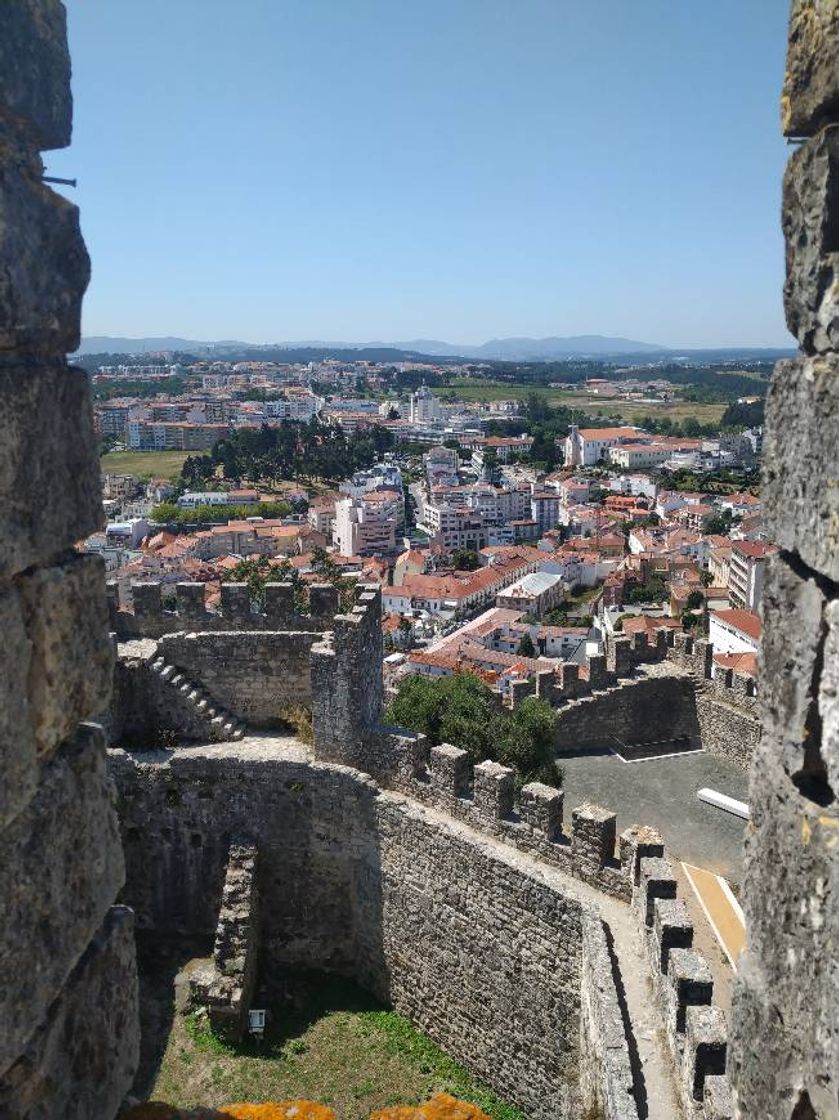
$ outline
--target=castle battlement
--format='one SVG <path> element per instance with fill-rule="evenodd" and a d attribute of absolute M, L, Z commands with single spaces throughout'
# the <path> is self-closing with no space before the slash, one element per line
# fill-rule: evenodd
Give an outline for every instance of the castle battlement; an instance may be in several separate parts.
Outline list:
<path fill-rule="evenodd" d="M 321 632 L 332 627 L 340 611 L 340 590 L 329 583 L 311 584 L 305 586 L 305 609 L 301 610 L 291 582 L 277 582 L 265 584 L 264 602 L 259 604 L 252 598 L 247 583 L 221 583 L 221 602 L 215 610 L 206 605 L 206 585 L 199 582 L 180 582 L 173 586 L 154 581 L 133 584 L 129 595 L 123 595 L 117 581 L 108 581 L 108 596 L 111 627 L 121 640 L 160 636 L 178 631 L 263 630 L 311 630 Z"/>

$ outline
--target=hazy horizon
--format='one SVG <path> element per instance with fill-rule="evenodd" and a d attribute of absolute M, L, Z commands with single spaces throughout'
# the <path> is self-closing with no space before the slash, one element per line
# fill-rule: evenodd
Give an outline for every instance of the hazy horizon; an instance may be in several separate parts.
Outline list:
<path fill-rule="evenodd" d="M 619 0 L 588 6 L 573 0 L 466 0 L 401 7 L 382 0 L 246 0 L 233 15 L 225 0 L 149 0 L 138 6 L 90 0 L 68 6 L 75 104 L 75 142 L 67 152 L 46 153 L 47 174 L 79 178 L 77 200 L 94 269 L 82 316 L 85 336 L 340 340 L 356 346 L 374 340 L 427 339 L 474 347 L 492 338 L 614 335 L 677 349 L 792 347 L 782 313 L 783 252 L 778 219 L 781 175 L 787 152 L 777 123 L 788 0 L 707 0 L 700 13 L 659 0 L 632 7 Z"/>

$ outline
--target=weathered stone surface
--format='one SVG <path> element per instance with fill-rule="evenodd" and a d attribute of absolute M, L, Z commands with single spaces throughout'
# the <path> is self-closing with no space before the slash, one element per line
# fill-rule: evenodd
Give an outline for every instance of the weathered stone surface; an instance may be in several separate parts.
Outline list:
<path fill-rule="evenodd" d="M 837 349 L 839 345 L 839 126 L 832 126 L 821 131 L 798 150 L 788 164 L 784 180 L 783 205 L 783 224 L 786 241 L 786 278 L 784 296 L 787 324 L 805 352 L 811 354 Z"/>
<path fill-rule="evenodd" d="M 38 751 L 42 754 L 48 752 L 71 733 L 79 721 L 103 711 L 108 703 L 113 673 L 113 650 L 108 634 L 103 565 L 100 558 L 90 555 L 72 555 L 63 565 L 37 570 L 19 580 L 28 636 L 33 646 L 29 677 L 29 708 Z"/>
<path fill-rule="evenodd" d="M 240 1040 L 247 1026 L 247 1017 L 256 982 L 260 932 L 259 892 L 257 882 L 258 847 L 250 842 L 239 837 L 231 842 L 215 938 L 212 966 L 193 977 L 192 987 L 197 999 L 208 1008 L 210 1021 L 215 1031 L 232 1040 Z"/>
<path fill-rule="evenodd" d="M 818 704 L 822 727 L 820 754 L 829 786 L 835 793 L 839 793 L 839 601 L 833 599 L 825 610 L 826 633 L 822 661 L 822 670 L 819 685 Z"/>
<path fill-rule="evenodd" d="M 383 791 L 356 770 L 308 761 L 264 740 L 131 757 L 111 752 L 128 867 L 125 901 L 135 908 L 140 929 L 216 934 L 228 864 L 228 836 L 251 834 L 258 843 L 261 921 L 261 984 L 281 983 L 288 967 L 323 968 L 352 975 L 424 1029 L 440 1045 L 537 1120 L 576 1119 L 583 907 L 557 876 L 542 875 L 532 862 L 489 841 L 482 843 L 444 812 L 428 811 L 402 795 Z"/>
<path fill-rule="evenodd" d="M 22 132 L 42 150 L 64 147 L 70 144 L 72 105 L 70 86 L 70 62 L 66 38 L 66 18 L 64 6 L 57 0 L 15 0 L 0 6 L 0 128 Z"/>
<path fill-rule="evenodd" d="M 53 364 L 36 370 L 20 366 L 0 369 L 0 579 L 42 562 L 70 547 L 82 537 L 100 528 L 103 522 L 100 479 L 87 375 L 82 371 Z M 37 420 L 37 433 L 32 430 Z"/>
<path fill-rule="evenodd" d="M 28 701 L 28 684 L 32 644 L 27 634 L 20 596 L 15 587 L 0 593 L 0 632 L 3 638 L 0 648 L 0 774 L 0 828 L 4 827 L 31 799 L 37 783 L 37 769 L 35 743 Z"/>
<path fill-rule="evenodd" d="M 62 359 L 77 348 L 80 338 L 81 300 L 90 278 L 89 258 L 80 232 L 78 208 L 41 181 L 42 165 L 38 156 L 13 156 L 0 150 L 0 260 L 3 266 L 0 270 L 0 356 L 15 357 L 23 355 Z"/>
<path fill-rule="evenodd" d="M 783 548 L 798 554 L 806 565 L 834 580 L 839 580 L 839 460 L 836 453 L 837 440 L 836 419 L 839 414 L 839 355 L 803 358 L 778 363 L 768 394 L 762 495 L 765 508 L 765 527 L 769 537 Z"/>
<path fill-rule="evenodd" d="M 633 1094 L 634 1082 L 628 1044 L 619 1001 L 614 981 L 612 960 L 602 922 L 598 916 L 586 913 L 583 920 L 583 945 L 581 987 L 580 1064 L 581 1105 L 587 1114 L 601 1115 L 612 1120 L 638 1120 L 638 1108 Z"/>
<path fill-rule="evenodd" d="M 132 912 L 126 908 L 113 906 L 26 1050 L 0 1080 L 0 1116 L 25 1117 L 29 1120 L 99 1120 L 114 1116 L 132 1083 L 139 1055 L 139 1028 Z"/>
<path fill-rule="evenodd" d="M 811 135 L 826 122 L 839 116 L 839 69 L 836 64 L 839 53 L 839 5 L 836 0 L 793 0 L 791 16 L 786 72 L 781 104 L 782 126 L 785 136 L 802 136 Z"/>
<path fill-rule="evenodd" d="M 818 771 L 818 737 L 817 710 L 813 701 L 813 689 L 817 684 L 821 651 L 823 618 L 826 602 L 823 592 L 813 578 L 808 578 L 794 569 L 782 553 L 771 557 L 767 567 L 764 592 L 764 610 L 765 618 L 762 647 L 762 669 L 764 709 L 764 733 L 768 740 L 772 757 L 793 777 Z"/>
<path fill-rule="evenodd" d="M 103 736 L 100 728 L 86 723 L 44 768 L 35 798 L 0 836 L 0 1023 L 0 1072 L 20 1056 L 99 926 L 121 886 L 124 869 L 111 787 L 106 774 Z"/>

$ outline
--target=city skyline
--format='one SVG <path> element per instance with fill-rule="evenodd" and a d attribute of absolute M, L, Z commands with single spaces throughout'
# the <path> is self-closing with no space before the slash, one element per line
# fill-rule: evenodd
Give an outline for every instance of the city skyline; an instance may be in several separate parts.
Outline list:
<path fill-rule="evenodd" d="M 779 296 L 783 260 L 777 226 L 780 170 L 788 153 L 778 136 L 777 103 L 782 74 L 786 0 L 712 0 L 701 17 L 655 0 L 632 12 L 613 0 L 587 12 L 575 3 L 428 3 L 421 12 L 375 2 L 248 3 L 233 20 L 222 2 L 124 7 L 94 1 L 68 7 L 76 105 L 74 145 L 65 153 L 46 153 L 47 173 L 78 178 L 82 225 L 95 267 L 82 318 L 85 335 L 242 338 L 258 342 L 312 338 L 360 342 L 431 338 L 469 344 L 509 336 L 618 335 L 675 348 L 790 346 Z"/>

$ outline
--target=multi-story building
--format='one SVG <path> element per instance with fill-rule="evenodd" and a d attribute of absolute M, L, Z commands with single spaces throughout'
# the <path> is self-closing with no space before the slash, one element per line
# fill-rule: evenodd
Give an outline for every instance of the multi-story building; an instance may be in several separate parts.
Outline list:
<path fill-rule="evenodd" d="M 443 410 L 440 402 L 427 387 L 425 383 L 410 396 L 409 416 L 410 423 L 422 425 L 437 422 L 443 419 Z"/>
<path fill-rule="evenodd" d="M 673 449 L 667 445 L 659 443 L 626 443 L 610 447 L 607 453 L 609 460 L 617 466 L 627 470 L 634 469 L 652 468 L 660 465 L 670 458 L 673 453 Z"/>
<path fill-rule="evenodd" d="M 769 555 L 777 551 L 776 546 L 762 541 L 738 540 L 732 542 L 728 576 L 729 595 L 732 606 L 756 612 L 762 600 L 766 560 Z"/>
<path fill-rule="evenodd" d="M 591 466 L 605 458 L 610 448 L 618 446 L 623 443 L 637 443 L 639 438 L 643 434 L 640 429 L 631 426 L 583 429 L 573 426 L 565 442 L 565 466 Z"/>
<path fill-rule="evenodd" d="M 755 612 L 740 608 L 724 610 L 709 611 L 709 638 L 716 654 L 737 653 L 757 653 L 761 634 L 761 625 L 759 617 Z"/>
<path fill-rule="evenodd" d="M 339 553 L 345 556 L 371 556 L 392 554 L 396 549 L 396 530 L 399 523 L 399 501 L 402 497 L 394 492 L 392 500 L 386 500 L 385 495 L 390 492 L 373 492 L 357 497 L 349 495 L 336 500 L 332 540 Z"/>
<path fill-rule="evenodd" d="M 499 607 L 510 609 L 519 610 L 538 617 L 557 606 L 564 598 L 567 588 L 561 576 L 543 571 L 538 571 L 527 575 L 498 594 L 496 602 Z"/>
<path fill-rule="evenodd" d="M 167 421 L 155 422 L 139 419 L 130 419 L 127 423 L 127 432 L 128 446 L 133 449 L 142 450 L 208 450 L 216 443 L 228 435 L 229 429 L 226 424 L 201 424 L 184 421 Z"/>
<path fill-rule="evenodd" d="M 532 519 L 537 523 L 540 534 L 556 527 L 560 520 L 561 506 L 561 496 L 556 490 L 544 491 L 538 491 L 534 490 L 531 495 L 530 503 Z"/>

